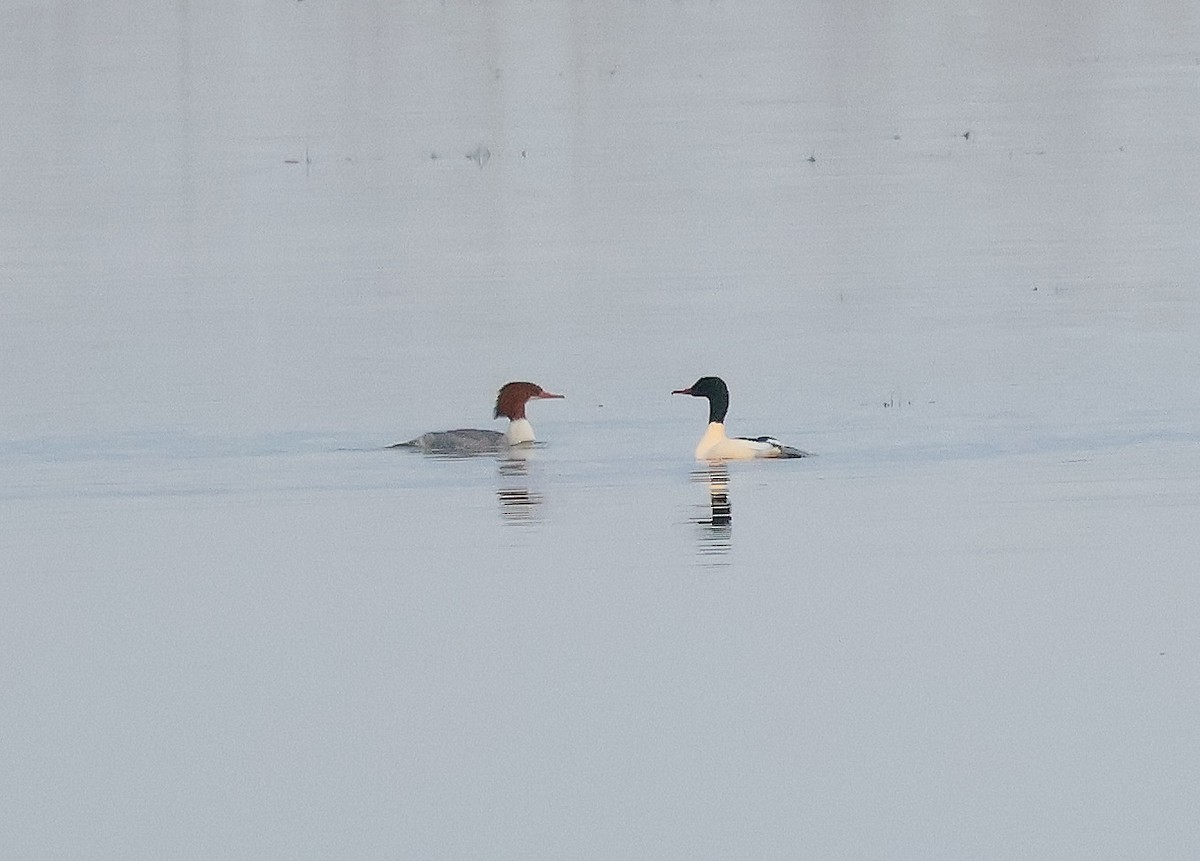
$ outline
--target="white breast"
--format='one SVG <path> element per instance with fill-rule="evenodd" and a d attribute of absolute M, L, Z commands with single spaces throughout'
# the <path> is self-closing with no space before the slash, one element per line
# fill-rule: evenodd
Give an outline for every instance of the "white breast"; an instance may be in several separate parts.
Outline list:
<path fill-rule="evenodd" d="M 509 445 L 517 445 L 523 443 L 531 442 L 535 440 L 533 429 L 529 421 L 525 418 L 510 420 L 510 421 L 505 437 Z"/>
<path fill-rule="evenodd" d="M 695 453 L 696 459 L 705 460 L 748 459 L 777 456 L 778 448 L 768 443 L 745 439 L 727 437 L 723 423 L 711 422 L 698 444 Z"/>

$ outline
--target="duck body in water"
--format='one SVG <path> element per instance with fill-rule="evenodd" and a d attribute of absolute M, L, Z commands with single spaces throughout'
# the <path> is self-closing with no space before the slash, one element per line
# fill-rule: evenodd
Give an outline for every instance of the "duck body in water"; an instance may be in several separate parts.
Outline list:
<path fill-rule="evenodd" d="M 410 448 L 433 454 L 471 455 L 503 452 L 511 447 L 530 444 L 535 441 L 534 431 L 526 415 L 526 405 L 530 399 L 560 399 L 565 396 L 546 391 L 537 384 L 521 381 L 508 382 L 499 390 L 494 411 L 494 418 L 508 418 L 508 425 L 505 431 L 478 429 L 460 429 L 427 433 L 406 442 L 395 444 L 390 448 Z"/>
<path fill-rule="evenodd" d="M 671 394 L 683 394 L 709 399 L 709 423 L 695 450 L 695 457 L 699 460 L 734 460 L 764 458 L 798 458 L 812 456 L 808 452 L 786 445 L 769 436 L 731 438 L 727 436 L 724 424 L 729 404 L 729 394 L 727 384 L 719 377 L 707 376 L 699 379 L 690 387 L 675 391 Z"/>

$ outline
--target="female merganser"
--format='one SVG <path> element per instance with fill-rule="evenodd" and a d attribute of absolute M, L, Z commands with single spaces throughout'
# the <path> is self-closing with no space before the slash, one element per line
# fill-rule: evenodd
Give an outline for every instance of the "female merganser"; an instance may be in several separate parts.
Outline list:
<path fill-rule="evenodd" d="M 498 452 L 517 445 L 532 443 L 535 439 L 532 427 L 525 414 L 526 403 L 531 399 L 559 399 L 565 396 L 545 391 L 539 386 L 530 382 L 517 381 L 507 383 L 499 390 L 494 411 L 494 418 L 506 417 L 510 421 L 505 432 L 477 429 L 461 429 L 439 432 L 430 432 L 408 441 L 394 445 L 390 448 L 408 447 L 439 454 L 477 454 Z"/>
<path fill-rule="evenodd" d="M 727 438 L 724 426 L 724 420 L 728 410 L 729 398 L 728 388 L 722 378 L 709 376 L 700 378 L 689 388 L 676 390 L 671 394 L 684 394 L 708 399 L 710 407 L 709 424 L 695 451 L 695 457 L 699 460 L 714 460 L 768 458 L 796 458 L 810 456 L 809 453 L 783 444 L 771 437 L 765 436 L 754 438 Z"/>

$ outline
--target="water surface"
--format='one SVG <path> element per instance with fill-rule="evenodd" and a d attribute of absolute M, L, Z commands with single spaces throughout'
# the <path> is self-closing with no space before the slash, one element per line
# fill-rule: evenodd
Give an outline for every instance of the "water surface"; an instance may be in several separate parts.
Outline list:
<path fill-rule="evenodd" d="M 0 144 L 0 379 L 0 512 L 3 796 L 8 852 L 19 857 L 708 858 L 1192 858 L 1197 844 L 1197 608 L 1197 375 L 1200 26 L 1184 6 L 1013 11 L 985 4 L 851 11 L 838 4 L 618 4 L 600 11 L 541 3 L 343 4 L 184 3 L 112 9 L 17 5 L 0 12 L 0 104 L 12 127 Z M 568 397 L 530 407 L 542 445 L 521 461 L 433 458 L 383 447 L 433 429 L 489 426 L 496 388 L 528 378 Z M 717 373 L 732 387 L 731 433 L 772 434 L 817 458 L 714 468 L 691 461 L 704 405 L 668 392 Z"/>

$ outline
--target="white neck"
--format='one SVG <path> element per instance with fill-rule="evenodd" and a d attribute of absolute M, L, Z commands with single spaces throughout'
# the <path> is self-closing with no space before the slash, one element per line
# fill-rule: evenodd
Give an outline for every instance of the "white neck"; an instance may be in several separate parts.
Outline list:
<path fill-rule="evenodd" d="M 532 426 L 528 420 L 524 418 L 511 420 L 505 434 L 506 439 L 509 445 L 516 445 L 522 443 L 534 441 L 535 438 Z"/>
<path fill-rule="evenodd" d="M 705 459 L 713 448 L 727 439 L 724 424 L 719 422 L 711 422 L 707 427 L 706 431 L 699 442 L 695 452 L 696 459 Z"/>

